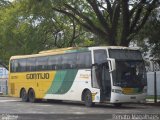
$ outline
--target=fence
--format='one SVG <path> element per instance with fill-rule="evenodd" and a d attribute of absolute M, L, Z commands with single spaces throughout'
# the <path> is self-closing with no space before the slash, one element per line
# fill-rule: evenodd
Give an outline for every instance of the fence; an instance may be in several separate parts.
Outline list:
<path fill-rule="evenodd" d="M 147 81 L 148 85 L 147 83 L 148 87 L 147 85 L 148 89 L 147 92 L 148 96 L 154 96 L 154 102 L 157 103 L 155 102 L 160 101 L 160 60 L 153 60 L 153 59 L 149 61 L 146 61 L 147 78 Z"/>
<path fill-rule="evenodd" d="M 0 67 L 0 94 L 8 94 L 8 70 L 2 67 Z"/>
<path fill-rule="evenodd" d="M 8 79 L 2 79 L 4 80 L 0 79 L 0 93 L 3 94 L 7 94 L 8 92 L 8 87 L 7 83 Z"/>
<path fill-rule="evenodd" d="M 154 85 L 155 87 L 154 82 L 154 72 L 147 72 L 147 88 L 148 86 L 147 94 L 151 96 L 154 95 Z M 157 71 L 156 74 L 156 81 L 157 85 L 156 83 L 157 89 L 157 95 L 159 95 L 160 97 L 160 71 Z"/>

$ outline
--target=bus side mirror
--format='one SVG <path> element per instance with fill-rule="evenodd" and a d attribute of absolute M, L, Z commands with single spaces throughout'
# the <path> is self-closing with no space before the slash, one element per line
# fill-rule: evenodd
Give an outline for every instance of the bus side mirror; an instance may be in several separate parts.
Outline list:
<path fill-rule="evenodd" d="M 115 71 L 116 69 L 116 64 L 115 59 L 109 58 L 107 58 L 107 60 L 109 63 L 109 69 L 110 71 L 109 72 Z"/>

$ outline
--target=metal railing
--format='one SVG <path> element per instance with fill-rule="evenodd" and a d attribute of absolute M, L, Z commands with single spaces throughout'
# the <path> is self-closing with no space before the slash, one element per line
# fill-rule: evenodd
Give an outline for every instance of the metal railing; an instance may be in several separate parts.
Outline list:
<path fill-rule="evenodd" d="M 146 71 L 148 72 L 147 77 L 147 82 L 149 83 L 148 86 L 148 91 L 153 91 L 154 98 L 154 102 L 157 103 L 157 96 L 160 95 L 160 66 L 159 62 L 160 64 L 159 60 L 149 60 L 151 61 L 146 61 Z M 150 76 L 149 74 L 150 72 Z"/>
<path fill-rule="evenodd" d="M 6 95 L 8 94 L 8 85 L 7 80 L 1 80 L 0 78 L 0 94 L 3 95 L 1 94 Z"/>

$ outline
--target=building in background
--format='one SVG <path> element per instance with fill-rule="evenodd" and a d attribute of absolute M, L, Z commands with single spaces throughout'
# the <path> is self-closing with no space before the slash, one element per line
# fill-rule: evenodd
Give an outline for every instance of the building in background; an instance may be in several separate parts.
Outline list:
<path fill-rule="evenodd" d="M 8 70 L 6 68 L 2 67 L 0 67 L 0 94 L 7 94 L 8 92 Z"/>

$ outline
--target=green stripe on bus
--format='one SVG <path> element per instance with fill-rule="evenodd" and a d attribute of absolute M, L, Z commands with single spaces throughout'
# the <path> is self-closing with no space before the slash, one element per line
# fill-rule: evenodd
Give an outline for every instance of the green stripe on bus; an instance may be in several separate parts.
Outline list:
<path fill-rule="evenodd" d="M 63 94 L 67 92 L 68 92 L 68 91 L 71 87 L 78 71 L 77 69 L 69 69 L 67 70 L 61 71 L 57 71 L 54 79 L 52 83 L 52 84 L 47 92 L 47 94 Z"/>
<path fill-rule="evenodd" d="M 74 81 L 78 71 L 78 69 L 70 69 L 66 70 L 67 72 L 64 78 L 63 82 L 61 86 L 56 94 L 66 94 L 64 93 L 68 92 L 72 85 Z"/>
<path fill-rule="evenodd" d="M 65 74 L 66 74 L 66 71 L 57 71 L 54 79 L 51 85 L 51 86 L 48 91 L 47 94 L 53 94 L 57 92 L 61 86 L 63 82 Z"/>

